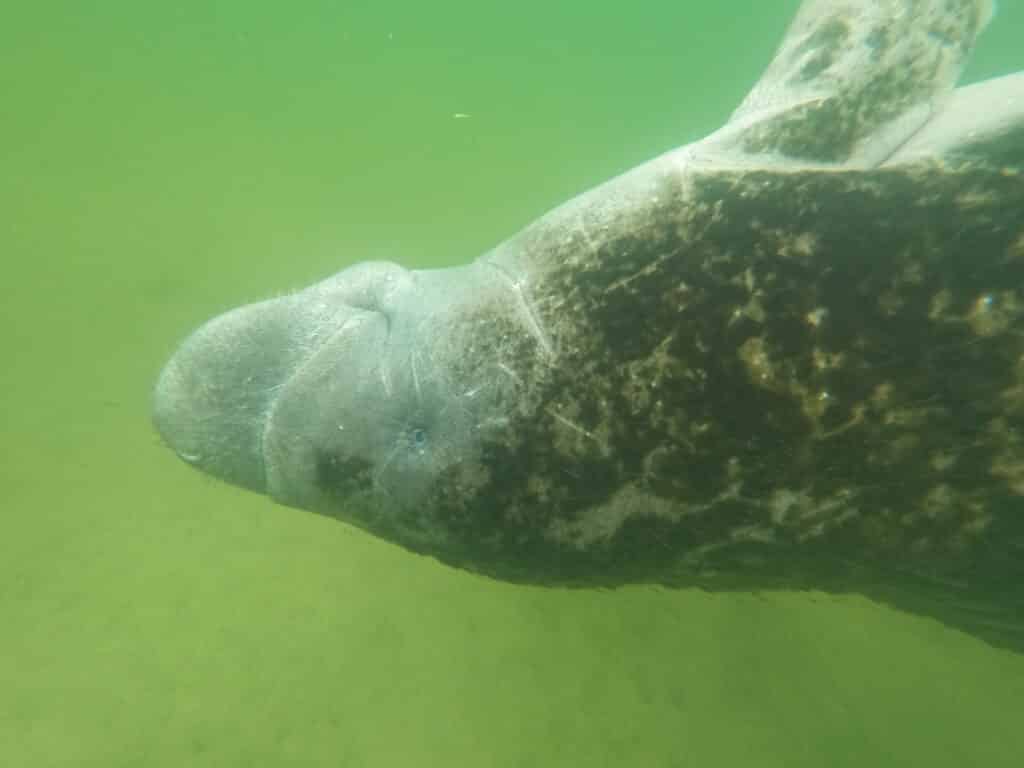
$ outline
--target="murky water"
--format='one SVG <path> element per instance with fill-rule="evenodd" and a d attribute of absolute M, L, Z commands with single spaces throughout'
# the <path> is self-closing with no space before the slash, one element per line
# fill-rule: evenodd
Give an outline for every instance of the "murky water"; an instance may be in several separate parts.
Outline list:
<path fill-rule="evenodd" d="M 853 598 L 713 595 L 643 588 L 575 593 L 508 586 L 447 569 L 324 518 L 280 507 L 192 472 L 159 445 L 149 423 L 149 392 L 159 367 L 185 333 L 217 311 L 309 283 L 361 259 L 388 258 L 416 267 L 466 262 L 563 199 L 664 150 L 718 126 L 762 70 L 798 2 L 472 3 L 305 3 L 274 8 L 245 2 L 27 4 L 0 14 L 0 351 L 0 523 L 0 763 L 15 766 L 352 766 L 1019 765 L 1024 751 L 1024 660 L 942 627 Z M 1005 2 L 969 73 L 974 78 L 1020 69 L 1024 3 Z"/>

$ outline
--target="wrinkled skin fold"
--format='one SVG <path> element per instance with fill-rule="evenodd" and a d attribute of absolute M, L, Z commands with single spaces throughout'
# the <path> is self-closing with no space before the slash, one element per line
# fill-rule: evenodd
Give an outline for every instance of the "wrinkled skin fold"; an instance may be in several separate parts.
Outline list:
<path fill-rule="evenodd" d="M 989 2 L 908 0 L 865 3 L 812 1 L 804 3 L 770 67 L 729 122 L 709 138 L 664 155 L 561 206 L 472 263 L 452 269 L 411 271 L 384 261 L 358 264 L 298 293 L 243 307 L 209 321 L 186 340 L 164 369 L 156 387 L 153 419 L 164 440 L 181 458 L 204 472 L 294 506 L 335 517 L 446 563 L 507 580 L 545 585 L 608 586 L 639 582 L 718 589 L 810 589 L 860 593 L 944 622 L 1002 647 L 1024 652 L 1024 72 L 955 89 L 960 70 L 992 12 Z"/>

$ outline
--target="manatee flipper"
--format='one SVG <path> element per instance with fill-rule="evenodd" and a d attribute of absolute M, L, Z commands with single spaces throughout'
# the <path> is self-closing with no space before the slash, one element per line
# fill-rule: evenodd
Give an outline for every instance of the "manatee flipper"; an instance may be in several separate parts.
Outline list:
<path fill-rule="evenodd" d="M 887 165 L 901 164 L 927 158 L 967 159 L 980 160 L 1002 167 L 1024 167 L 1024 73 L 1016 73 L 955 89 L 941 111 L 887 161 Z"/>
<path fill-rule="evenodd" d="M 716 138 L 721 149 L 775 160 L 841 164 L 856 167 L 872 167 L 884 161 L 936 114 L 952 91 L 977 38 L 994 13 L 991 0 L 879 0 L 871 3 L 858 0 L 809 0 L 801 6 L 770 66 Z"/>

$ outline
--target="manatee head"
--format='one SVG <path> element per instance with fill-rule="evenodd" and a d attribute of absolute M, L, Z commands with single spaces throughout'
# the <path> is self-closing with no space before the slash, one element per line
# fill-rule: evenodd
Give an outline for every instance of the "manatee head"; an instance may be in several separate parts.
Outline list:
<path fill-rule="evenodd" d="M 337 517 L 416 550 L 438 554 L 455 545 L 449 500 L 469 498 L 491 478 L 485 459 L 487 444 L 503 440 L 514 410 L 523 408 L 521 364 L 536 356 L 536 342 L 522 321 L 515 285 L 494 267 L 480 264 L 445 270 L 411 271 L 390 263 L 373 262 L 357 265 L 298 293 L 246 306 L 212 319 L 189 337 L 164 368 L 155 391 L 154 421 L 165 442 L 186 462 L 225 481 L 269 495 L 279 502 Z"/>

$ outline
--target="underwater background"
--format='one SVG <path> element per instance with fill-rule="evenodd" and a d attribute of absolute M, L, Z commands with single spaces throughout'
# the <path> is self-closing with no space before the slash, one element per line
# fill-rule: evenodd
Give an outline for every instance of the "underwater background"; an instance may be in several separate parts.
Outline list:
<path fill-rule="evenodd" d="M 0 15 L 0 765 L 7 766 L 640 766 L 1015 766 L 1024 764 L 1024 659 L 943 627 L 860 599 L 810 594 L 721 595 L 646 587 L 578 592 L 506 585 L 444 567 L 329 519 L 280 506 L 202 476 L 161 446 L 150 424 L 150 392 L 159 368 L 188 332 L 219 311 L 306 285 L 358 261 L 383 257 L 415 268 L 465 263 L 571 195 L 719 126 L 765 67 L 798 1 L 482 3 L 467 0 L 273 3 L 233 0 L 63 2 L 10 4 Z M 1024 3 L 1004 0 L 967 73 L 974 80 L 1024 67 Z"/>

